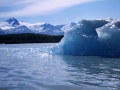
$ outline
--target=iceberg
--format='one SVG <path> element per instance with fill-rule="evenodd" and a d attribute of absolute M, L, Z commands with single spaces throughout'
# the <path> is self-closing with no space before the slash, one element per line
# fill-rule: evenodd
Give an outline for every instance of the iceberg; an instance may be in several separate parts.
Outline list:
<path fill-rule="evenodd" d="M 100 20 L 82 20 L 75 25 L 74 27 L 69 30 L 65 31 L 64 37 L 62 39 L 57 45 L 53 46 L 49 49 L 52 54 L 72 55 L 85 56 L 111 56 L 113 57 L 120 56 L 120 40 L 119 42 L 120 36 L 120 22 L 119 20 L 109 19 L 102 19 Z"/>

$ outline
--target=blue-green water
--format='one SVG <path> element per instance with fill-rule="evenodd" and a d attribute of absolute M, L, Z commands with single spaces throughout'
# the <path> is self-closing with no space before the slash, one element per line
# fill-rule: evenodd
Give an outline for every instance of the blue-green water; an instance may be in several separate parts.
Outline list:
<path fill-rule="evenodd" d="M 77 56 L 57 55 L 53 55 L 40 51 L 44 47 L 49 47 L 55 44 L 1 44 L 0 47 L 0 90 L 120 90 L 120 58 L 107 58 L 95 56 Z"/>

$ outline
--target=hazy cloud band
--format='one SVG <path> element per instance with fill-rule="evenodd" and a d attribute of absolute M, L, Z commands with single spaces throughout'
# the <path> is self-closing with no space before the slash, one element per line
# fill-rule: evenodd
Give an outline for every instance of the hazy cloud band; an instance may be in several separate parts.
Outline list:
<path fill-rule="evenodd" d="M 97 1 L 95 0 L 20 0 L 16 2 L 16 0 L 0 0 L 0 7 L 4 7 L 8 6 L 12 7 L 16 7 L 20 5 L 21 7 L 20 9 L 14 10 L 10 9 L 12 10 L 7 10 L 7 7 L 5 12 L 0 12 L 0 16 L 1 18 L 4 17 L 8 17 L 15 16 L 17 17 L 22 16 L 26 16 L 45 15 L 54 13 L 64 9 L 78 4 L 92 1 Z"/>

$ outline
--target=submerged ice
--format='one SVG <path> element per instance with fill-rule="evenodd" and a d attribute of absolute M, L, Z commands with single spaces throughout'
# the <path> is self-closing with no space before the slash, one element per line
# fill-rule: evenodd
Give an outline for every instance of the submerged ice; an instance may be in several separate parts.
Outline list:
<path fill-rule="evenodd" d="M 95 56 L 120 56 L 120 40 L 119 42 L 120 36 L 120 22 L 119 20 L 109 19 L 110 20 L 106 19 L 102 20 L 82 20 L 75 26 L 69 30 L 66 31 L 64 36 L 62 40 L 57 45 L 50 48 L 50 51 L 54 54 L 74 55 Z"/>

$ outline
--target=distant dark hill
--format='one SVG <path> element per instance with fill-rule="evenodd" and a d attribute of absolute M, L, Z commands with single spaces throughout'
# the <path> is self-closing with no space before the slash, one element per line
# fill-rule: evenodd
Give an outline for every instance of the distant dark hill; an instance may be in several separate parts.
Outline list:
<path fill-rule="evenodd" d="M 0 29 L 0 35 L 4 35 L 5 34 L 1 28 Z"/>
<path fill-rule="evenodd" d="M 34 34 L 29 33 L 25 34 L 14 34 L 4 35 L 0 35 L 0 43 L 2 44 L 3 43 L 8 44 L 12 44 L 27 43 L 56 43 L 60 41 L 63 37 L 63 35 L 58 36 L 50 35 L 38 34 Z"/>

